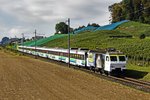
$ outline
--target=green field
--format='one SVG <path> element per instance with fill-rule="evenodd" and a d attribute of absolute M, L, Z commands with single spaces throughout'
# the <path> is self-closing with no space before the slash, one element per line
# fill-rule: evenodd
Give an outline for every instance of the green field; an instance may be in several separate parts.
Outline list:
<path fill-rule="evenodd" d="M 117 30 L 123 33 L 127 33 L 132 35 L 136 37 L 139 37 L 139 35 L 144 34 L 148 36 L 150 36 L 150 25 L 148 24 L 144 24 L 137 22 L 130 21 L 132 22 L 125 23 L 119 26 L 116 30 Z"/>
<path fill-rule="evenodd" d="M 146 66 L 140 66 L 133 64 L 132 64 L 129 62 L 127 66 L 127 68 L 126 75 L 133 78 L 147 81 L 150 81 L 150 66 L 144 67 Z"/>

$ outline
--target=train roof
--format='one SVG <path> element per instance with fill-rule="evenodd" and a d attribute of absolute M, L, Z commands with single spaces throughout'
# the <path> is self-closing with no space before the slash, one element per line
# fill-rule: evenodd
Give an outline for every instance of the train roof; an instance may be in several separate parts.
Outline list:
<path fill-rule="evenodd" d="M 103 54 L 116 55 L 123 55 L 124 53 L 117 50 L 113 48 L 103 49 L 91 50 L 84 48 L 70 48 L 70 53 L 83 54 L 87 52 L 99 54 Z M 63 53 L 68 52 L 68 49 L 60 48 L 52 48 L 40 47 L 36 47 L 36 49 L 41 50 L 51 51 L 60 52 L 65 52 Z M 32 49 L 35 49 L 35 47 L 22 46 L 18 46 L 20 47 Z"/>
<path fill-rule="evenodd" d="M 106 53 L 106 51 L 102 50 L 103 51 L 97 50 L 89 50 L 90 53 Z"/>
<path fill-rule="evenodd" d="M 68 49 L 60 48 L 50 48 L 40 47 L 36 47 L 37 50 L 41 50 L 52 51 L 59 52 L 68 53 Z M 86 51 L 78 49 L 72 49 L 74 50 L 70 49 L 70 53 L 81 54 L 85 54 Z M 21 46 L 18 47 L 33 49 L 34 51 L 35 49 L 35 47 Z"/>
<path fill-rule="evenodd" d="M 124 53 L 119 51 L 115 52 L 107 52 L 107 54 L 112 55 L 124 55 Z"/>
<path fill-rule="evenodd" d="M 78 50 L 83 51 L 81 50 L 85 51 L 88 51 L 90 49 L 84 48 L 69 48 L 72 50 Z"/>
<path fill-rule="evenodd" d="M 119 51 L 115 49 L 110 49 L 112 50 L 108 49 L 100 49 L 96 50 L 89 50 L 90 53 L 103 54 L 116 55 L 123 55 L 124 53 Z"/>

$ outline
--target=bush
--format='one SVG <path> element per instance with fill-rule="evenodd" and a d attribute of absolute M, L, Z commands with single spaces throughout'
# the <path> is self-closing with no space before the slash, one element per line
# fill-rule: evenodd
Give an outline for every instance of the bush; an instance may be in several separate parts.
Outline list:
<path fill-rule="evenodd" d="M 146 35 L 145 37 L 145 34 L 141 34 L 139 38 L 141 39 L 145 39 Z"/>

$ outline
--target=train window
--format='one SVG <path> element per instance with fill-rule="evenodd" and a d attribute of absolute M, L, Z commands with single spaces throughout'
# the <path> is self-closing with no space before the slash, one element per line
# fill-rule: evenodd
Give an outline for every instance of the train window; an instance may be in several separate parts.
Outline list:
<path fill-rule="evenodd" d="M 106 61 L 109 61 L 109 56 L 106 56 Z"/>
<path fill-rule="evenodd" d="M 119 61 L 125 61 L 125 59 L 126 61 L 125 56 L 119 56 Z"/>
<path fill-rule="evenodd" d="M 65 53 L 65 57 L 68 57 L 68 55 L 69 54 Z"/>
<path fill-rule="evenodd" d="M 63 56 L 66 57 L 66 53 L 63 53 Z"/>
<path fill-rule="evenodd" d="M 43 53 L 47 53 L 46 49 L 44 52 L 43 50 Z"/>
<path fill-rule="evenodd" d="M 84 60 L 84 55 L 75 54 L 71 54 L 70 52 L 70 58 L 79 59 Z M 68 57 L 69 54 L 67 53 L 61 53 L 57 52 L 56 54 L 56 51 L 54 55 L 57 55 L 55 54 L 59 55 L 59 54 L 65 57 Z M 50 53 L 50 52 L 49 51 L 49 53 Z"/>
<path fill-rule="evenodd" d="M 74 54 L 74 58 L 77 59 L 76 56 L 76 54 Z"/>
<path fill-rule="evenodd" d="M 76 59 L 79 59 L 79 55 L 77 53 L 76 55 Z"/>
<path fill-rule="evenodd" d="M 79 55 L 79 59 L 81 59 L 81 55 Z"/>
<path fill-rule="evenodd" d="M 82 54 L 81 56 L 81 60 L 84 60 L 84 56 Z"/>
<path fill-rule="evenodd" d="M 63 56 L 63 53 L 60 53 L 60 56 Z"/>
<path fill-rule="evenodd" d="M 110 56 L 111 61 L 117 61 L 117 56 Z"/>
<path fill-rule="evenodd" d="M 70 58 L 72 58 L 72 54 L 70 54 Z M 69 58 L 69 53 L 68 56 Z"/>
<path fill-rule="evenodd" d="M 75 53 L 75 58 L 78 59 L 78 55 L 76 54 Z"/>

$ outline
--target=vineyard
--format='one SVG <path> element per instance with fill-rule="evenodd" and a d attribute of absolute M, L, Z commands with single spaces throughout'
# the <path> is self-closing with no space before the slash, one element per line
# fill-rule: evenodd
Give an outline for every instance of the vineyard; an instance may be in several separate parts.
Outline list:
<path fill-rule="evenodd" d="M 87 32 L 83 32 L 79 34 L 75 35 L 71 35 L 71 47 L 86 48 L 95 50 L 96 49 L 104 49 L 109 47 L 113 47 L 122 51 L 130 58 L 132 63 L 135 63 L 143 66 L 144 65 L 149 66 L 150 64 L 150 45 L 149 47 L 150 41 L 150 25 L 146 24 L 142 24 L 137 22 L 129 22 L 119 26 L 116 30 L 110 31 L 105 31 Z M 66 35 L 65 37 L 53 40 L 41 46 L 54 47 L 58 47 L 67 48 L 68 46 L 68 39 Z M 128 35 L 132 35 L 132 38 L 110 38 L 110 36 L 130 36 Z M 143 34 L 147 35 L 145 39 L 141 39 L 138 37 L 142 34 Z"/>

